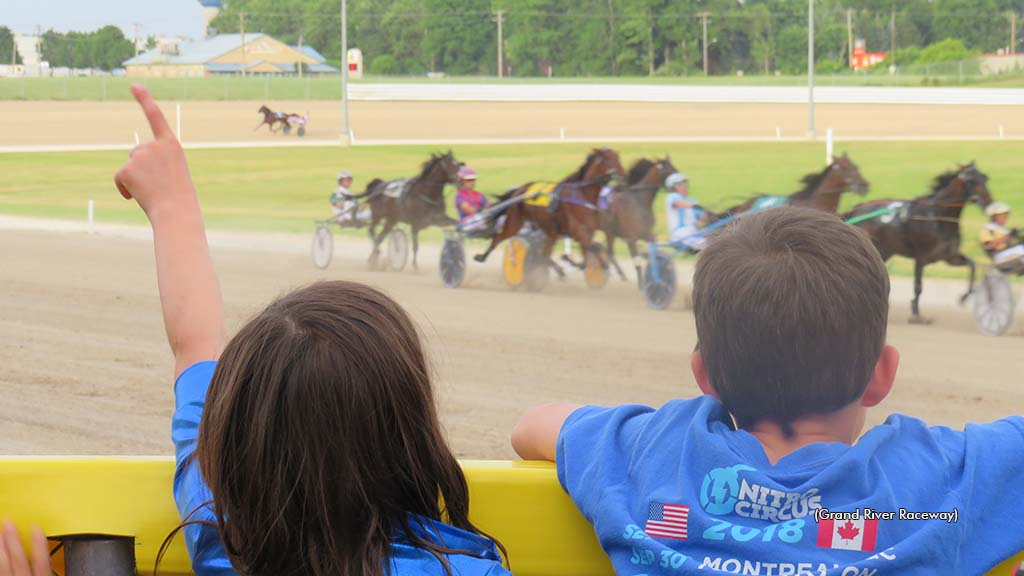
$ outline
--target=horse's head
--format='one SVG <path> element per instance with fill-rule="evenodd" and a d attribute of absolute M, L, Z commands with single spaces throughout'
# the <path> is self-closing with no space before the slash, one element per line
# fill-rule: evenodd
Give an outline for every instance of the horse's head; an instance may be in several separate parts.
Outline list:
<path fill-rule="evenodd" d="M 464 164 L 455 158 L 453 153 L 450 149 L 447 153 L 440 157 L 437 166 L 444 174 L 447 182 L 453 184 L 457 184 L 459 181 L 458 173 Z"/>
<path fill-rule="evenodd" d="M 598 149 L 594 149 L 588 157 L 586 166 L 582 179 L 586 181 L 598 180 L 606 177 L 611 180 L 622 180 L 625 176 L 625 171 L 621 163 L 618 153 L 608 147 Z"/>
<path fill-rule="evenodd" d="M 960 167 L 957 177 L 963 184 L 965 200 L 979 204 L 982 208 L 986 207 L 994 201 L 987 186 L 988 179 L 987 175 L 977 169 L 975 162 L 970 163 Z"/>
<path fill-rule="evenodd" d="M 271 112 L 269 108 L 265 105 L 262 105 L 257 112 L 263 114 L 267 114 Z"/>
<path fill-rule="evenodd" d="M 663 158 L 655 162 L 653 169 L 657 170 L 658 184 L 663 186 L 666 179 L 672 174 L 678 172 L 677 168 L 671 162 L 669 155 L 667 155 Z"/>
<path fill-rule="evenodd" d="M 833 176 L 841 181 L 843 189 L 849 189 L 859 195 L 867 195 L 869 188 L 869 182 L 862 176 L 858 167 L 849 157 L 845 152 L 842 156 L 834 158 L 832 163 L 829 169 L 833 172 Z"/>

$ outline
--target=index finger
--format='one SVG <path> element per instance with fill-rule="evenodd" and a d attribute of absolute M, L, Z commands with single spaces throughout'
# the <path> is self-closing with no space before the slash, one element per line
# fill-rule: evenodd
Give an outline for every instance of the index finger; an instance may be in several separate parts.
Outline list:
<path fill-rule="evenodd" d="M 152 96 L 145 87 L 139 84 L 134 84 L 131 88 L 133 95 L 142 108 L 145 114 L 156 139 L 173 139 L 174 135 L 169 126 L 162 112 Z"/>

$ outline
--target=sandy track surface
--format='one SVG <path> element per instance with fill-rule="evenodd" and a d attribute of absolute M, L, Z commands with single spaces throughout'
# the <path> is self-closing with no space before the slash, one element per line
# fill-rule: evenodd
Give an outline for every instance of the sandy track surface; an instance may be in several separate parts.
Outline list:
<path fill-rule="evenodd" d="M 369 272 L 363 262 L 368 248 L 361 243 L 339 245 L 332 266 L 323 273 L 311 267 L 306 237 L 210 234 L 226 302 L 231 331 L 278 293 L 317 279 L 345 277 L 385 288 L 415 315 L 428 341 L 437 374 L 438 402 L 452 443 L 460 457 L 511 458 L 507 434 L 522 410 L 535 403 L 556 400 L 595 403 L 643 402 L 656 405 L 674 397 L 695 395 L 687 355 L 696 341 L 692 314 L 678 304 L 666 313 L 647 310 L 632 286 L 612 281 L 601 293 L 587 290 L 578 276 L 538 294 L 511 292 L 503 286 L 496 266 L 471 268 L 464 288 L 455 291 L 442 288 L 436 274 L 436 247 L 425 247 L 420 273 Z M 60 226 L 8 218 L 0 222 L 0 366 L 0 454 L 170 454 L 171 358 L 164 339 L 148 232 L 134 228 L 105 228 L 93 235 Z M 961 284 L 930 280 L 928 310 L 938 321 L 933 326 L 910 326 L 905 322 L 909 285 L 897 279 L 889 338 L 904 354 L 899 380 L 892 397 L 869 417 L 874 424 L 893 410 L 921 416 L 931 423 L 955 426 L 1024 411 L 1024 389 L 1018 383 L 1024 364 L 1019 323 L 1014 336 L 988 339 L 977 334 L 967 310 L 946 306 Z"/>
<path fill-rule="evenodd" d="M 807 112 L 804 105 L 776 104 L 611 103 L 372 102 L 351 103 L 351 126 L 357 140 L 405 139 L 558 138 L 563 127 L 567 138 L 772 138 L 779 128 L 783 137 L 801 137 L 806 134 Z M 839 137 L 972 136 L 996 137 L 1002 125 L 1007 136 L 1024 136 L 1024 106 L 818 105 L 816 120 L 820 135 L 831 126 Z M 4 130 L 0 131 L 0 146 L 83 145 L 133 144 L 135 131 L 146 138 L 144 119 L 133 102 L 32 102 L 0 101 L 0 117 L 4 117 Z M 182 102 L 182 134 L 186 142 L 290 142 L 298 137 L 269 133 L 266 127 L 253 131 L 260 120 L 257 102 Z M 340 102 L 315 101 L 267 101 L 274 110 L 311 114 L 307 140 L 337 140 L 342 126 Z M 175 103 L 163 102 L 164 110 L 173 127 L 175 120 Z"/>

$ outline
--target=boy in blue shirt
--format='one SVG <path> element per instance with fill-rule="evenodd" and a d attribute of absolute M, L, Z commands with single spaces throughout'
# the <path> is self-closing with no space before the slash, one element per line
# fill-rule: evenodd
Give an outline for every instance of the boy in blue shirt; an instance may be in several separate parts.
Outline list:
<path fill-rule="evenodd" d="M 929 426 L 917 419 L 897 414 L 862 435 L 867 409 L 879 404 L 891 390 L 900 356 L 886 341 L 889 284 L 885 266 L 865 234 L 832 215 L 807 209 L 779 208 L 749 215 L 718 233 L 701 253 L 694 276 L 693 301 L 699 345 L 690 358 L 693 374 L 704 397 L 671 401 L 659 409 L 636 405 L 610 407 L 549 404 L 532 409 L 513 430 L 512 445 L 523 458 L 555 460 L 560 482 L 595 529 L 618 574 L 888 575 L 981 574 L 1024 548 L 1024 418 L 1013 416 L 986 425 L 969 424 L 964 431 Z"/>

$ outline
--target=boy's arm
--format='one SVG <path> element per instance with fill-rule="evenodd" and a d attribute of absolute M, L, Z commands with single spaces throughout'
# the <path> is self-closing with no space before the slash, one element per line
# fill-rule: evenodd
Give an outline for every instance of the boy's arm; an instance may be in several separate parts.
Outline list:
<path fill-rule="evenodd" d="M 552 403 L 533 407 L 523 416 L 512 431 L 511 440 L 513 448 L 520 457 L 525 460 L 542 460 L 555 461 L 557 440 L 561 429 L 567 418 L 582 405 L 563 403 Z"/>
<path fill-rule="evenodd" d="M 133 85 L 132 91 L 143 110 L 152 129 L 155 139 L 134 149 L 129 160 L 116 174 L 115 181 L 122 195 L 127 199 L 134 198 L 146 214 L 153 230 L 158 282 L 166 334 L 175 358 L 175 378 L 195 362 L 217 359 L 224 341 L 223 310 L 218 282 L 209 254 L 202 215 L 183 151 L 152 96 L 140 85 Z"/>

